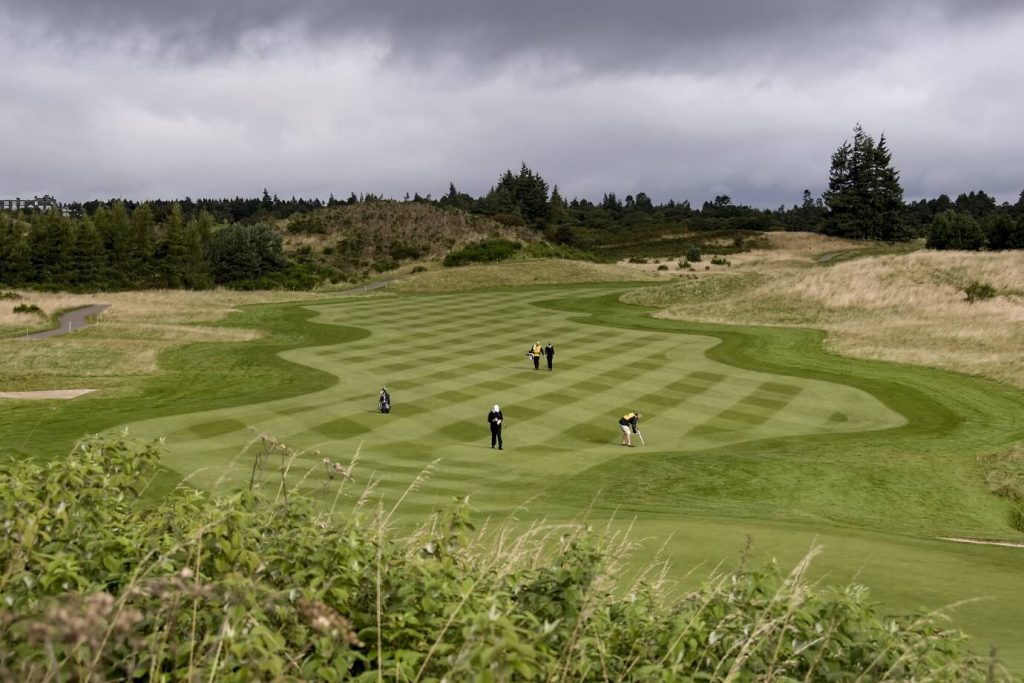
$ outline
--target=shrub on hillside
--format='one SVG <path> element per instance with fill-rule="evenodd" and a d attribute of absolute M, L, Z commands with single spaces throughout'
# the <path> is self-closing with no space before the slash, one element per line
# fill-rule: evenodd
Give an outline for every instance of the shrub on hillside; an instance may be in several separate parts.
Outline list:
<path fill-rule="evenodd" d="M 21 295 L 16 292 L 12 291 L 0 291 L 0 300 L 19 300 L 22 298 Z"/>
<path fill-rule="evenodd" d="M 520 250 L 522 245 L 516 242 L 498 238 L 484 241 L 468 245 L 459 250 L 448 253 L 442 264 L 447 267 L 453 267 L 465 265 L 469 263 L 480 263 L 500 261 L 510 258 Z"/>
<path fill-rule="evenodd" d="M 40 307 L 34 304 L 19 304 L 14 306 L 12 310 L 15 313 L 27 314 L 42 313 Z"/>
<path fill-rule="evenodd" d="M 935 216 L 931 223 L 926 240 L 926 248 L 940 250 L 979 250 L 985 245 L 986 237 L 984 230 L 972 216 L 952 210 L 947 210 Z"/>
<path fill-rule="evenodd" d="M 564 245 L 558 244 L 554 245 L 542 242 L 528 243 L 522 247 L 522 255 L 533 258 L 549 258 L 584 261 L 598 261 L 597 257 L 593 254 L 589 252 Z"/>
<path fill-rule="evenodd" d="M 963 289 L 966 296 L 966 300 L 970 303 L 981 300 L 993 298 L 996 294 L 996 290 L 992 285 L 978 281 L 973 281 Z"/>
<path fill-rule="evenodd" d="M 806 582 L 807 559 L 787 575 L 773 564 L 716 573 L 699 588 L 675 599 L 655 580 L 619 586 L 611 569 L 629 548 L 603 541 L 583 528 L 567 526 L 559 538 L 544 527 L 516 538 L 504 529 L 501 545 L 475 533 L 463 502 L 411 533 L 397 534 L 384 510 L 366 510 L 350 467 L 324 460 L 320 504 L 291 489 L 284 472 L 298 454 L 269 437 L 259 436 L 247 488 L 219 500 L 182 486 L 157 503 L 139 497 L 159 465 L 159 444 L 135 442 L 122 435 L 83 441 L 68 457 L 44 464 L 16 460 L 0 470 L 0 505 L 6 521 L 0 536 L 0 680 L 380 680 L 474 680 L 484 671 L 494 680 L 806 680 L 1005 680 L 1006 674 L 969 654 L 961 632 L 940 627 L 933 616 L 880 617 L 864 588 L 821 589 Z M 262 496 L 261 477 L 267 476 L 272 497 Z"/>
<path fill-rule="evenodd" d="M 702 254 L 700 248 L 696 246 L 691 246 L 687 251 L 686 256 L 686 260 L 692 263 L 700 262 L 702 258 Z"/>

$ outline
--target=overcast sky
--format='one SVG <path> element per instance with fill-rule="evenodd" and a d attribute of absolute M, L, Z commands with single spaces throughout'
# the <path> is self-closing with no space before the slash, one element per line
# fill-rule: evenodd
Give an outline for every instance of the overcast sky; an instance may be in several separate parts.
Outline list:
<path fill-rule="evenodd" d="M 736 202 L 766 207 L 797 203 L 806 187 L 816 195 L 825 189 L 830 156 L 859 120 L 869 133 L 886 135 L 908 199 L 980 189 L 1012 202 L 1024 188 L 1024 2 L 1016 0 L 643 0 L 619 3 L 561 0 L 0 0 L 0 198 L 51 193 L 59 199 L 256 196 L 265 188 L 282 197 L 372 192 L 400 198 L 407 193 L 444 194 L 450 181 L 473 196 L 486 192 L 503 170 L 526 163 L 569 197 L 599 198 L 605 192 L 701 202 L 726 193 Z"/>

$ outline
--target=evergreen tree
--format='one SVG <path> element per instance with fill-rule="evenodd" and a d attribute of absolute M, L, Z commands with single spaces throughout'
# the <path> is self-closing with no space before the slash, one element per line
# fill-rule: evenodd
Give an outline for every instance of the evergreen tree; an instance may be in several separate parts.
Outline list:
<path fill-rule="evenodd" d="M 185 250 L 183 255 L 181 280 L 184 287 L 191 289 L 201 289 L 209 286 L 209 276 L 206 255 L 209 231 L 205 232 L 205 238 L 202 216 L 198 220 L 188 222 L 185 230 L 184 243 Z"/>
<path fill-rule="evenodd" d="M 109 207 L 98 207 L 94 216 L 95 226 L 103 241 L 106 259 L 106 279 L 108 286 L 115 288 L 125 288 L 131 286 L 133 270 L 130 257 L 130 223 L 127 209 L 123 201 L 116 201 Z"/>
<path fill-rule="evenodd" d="M 160 264 L 162 284 L 167 287 L 176 289 L 183 287 L 186 268 L 187 252 L 184 221 L 181 206 L 176 203 L 172 206 L 164 226 L 165 241 L 162 250 L 162 258 Z"/>
<path fill-rule="evenodd" d="M 64 285 L 70 284 L 73 269 L 72 252 L 73 239 L 71 222 L 56 209 L 33 214 L 29 242 L 33 281 L 41 284 Z"/>
<path fill-rule="evenodd" d="M 142 203 L 131 212 L 128 246 L 127 272 L 129 287 L 144 288 L 152 287 L 155 283 L 154 263 L 155 249 L 155 221 L 152 208 L 149 203 Z"/>
<path fill-rule="evenodd" d="M 210 267 L 213 280 L 215 284 L 229 284 L 248 281 L 252 282 L 286 267 L 281 236 L 273 227 L 265 224 L 245 225 L 234 224 L 223 227 L 213 234 L 210 245 Z"/>
<path fill-rule="evenodd" d="M 832 155 L 828 189 L 822 197 L 828 210 L 824 232 L 828 234 L 853 238 L 887 240 L 905 238 L 903 191 L 899 181 L 899 174 L 891 164 L 891 156 L 884 134 L 878 144 L 857 124 L 854 129 L 853 142 L 845 141 Z"/>
<path fill-rule="evenodd" d="M 518 175 L 515 180 L 515 194 L 520 213 L 524 220 L 538 228 L 544 227 L 548 212 L 548 185 L 540 175 L 532 171 L 524 162 Z"/>
<path fill-rule="evenodd" d="M 204 253 L 209 244 L 216 222 L 212 214 L 204 209 L 199 212 L 195 220 L 195 227 L 201 243 Z"/>
<path fill-rule="evenodd" d="M 78 222 L 75 232 L 75 240 L 73 250 L 73 257 L 74 269 L 70 284 L 79 289 L 94 290 L 103 288 L 107 281 L 107 260 L 102 237 L 93 222 L 88 216 L 84 216 Z"/>
<path fill-rule="evenodd" d="M 930 226 L 925 246 L 930 249 L 943 250 L 979 250 L 984 246 L 986 237 L 984 232 L 978 223 L 972 216 L 952 210 L 936 215 Z"/>
<path fill-rule="evenodd" d="M 31 270 L 31 262 L 28 241 L 27 237 L 29 226 L 20 219 L 4 214 L 0 214 L 0 283 L 10 286 L 22 284 L 28 281 Z"/>
<path fill-rule="evenodd" d="M 1007 213 L 1000 212 L 988 215 L 982 221 L 982 228 L 986 235 L 988 249 L 995 251 L 1013 249 L 1024 249 L 1024 218 L 1015 218 Z"/>
<path fill-rule="evenodd" d="M 566 204 L 559 191 L 556 184 L 552 189 L 550 198 L 548 204 L 548 209 L 546 219 L 547 224 L 551 226 L 557 226 L 566 220 L 567 208 Z"/>

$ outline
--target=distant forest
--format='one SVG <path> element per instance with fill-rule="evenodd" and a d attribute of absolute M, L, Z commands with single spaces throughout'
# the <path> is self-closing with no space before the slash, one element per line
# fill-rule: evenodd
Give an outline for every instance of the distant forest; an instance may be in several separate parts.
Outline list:
<path fill-rule="evenodd" d="M 517 173 L 507 169 L 485 195 L 477 198 L 459 191 L 453 182 L 443 197 L 413 195 L 397 201 L 373 194 L 351 195 L 346 199 L 281 199 L 266 190 L 257 198 L 160 200 L 140 203 L 124 200 L 93 201 L 65 206 L 66 211 L 0 213 L 0 284 L 77 289 L 202 288 L 213 286 L 306 288 L 326 278 L 308 259 L 295 261 L 284 254 L 281 225 L 291 233 L 322 233 L 334 207 L 378 203 L 418 203 L 487 217 L 501 225 L 537 230 L 551 243 L 594 254 L 636 239 L 713 232 L 732 236 L 750 231 L 810 231 L 853 239 L 896 241 L 924 237 L 928 248 L 981 250 L 1024 249 L 1024 190 L 1016 203 L 1000 203 L 982 190 L 906 203 L 884 134 L 877 142 L 858 125 L 832 156 L 828 188 L 819 198 L 805 190 L 799 204 L 764 210 L 736 203 L 724 194 L 695 207 L 686 201 L 655 204 L 643 191 L 621 197 L 609 191 L 598 202 L 563 195 L 524 163 Z"/>

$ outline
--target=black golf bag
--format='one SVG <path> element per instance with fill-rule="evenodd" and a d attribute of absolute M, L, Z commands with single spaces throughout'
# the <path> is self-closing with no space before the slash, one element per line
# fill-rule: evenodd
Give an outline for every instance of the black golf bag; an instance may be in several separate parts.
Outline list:
<path fill-rule="evenodd" d="M 391 408 L 391 401 L 389 393 L 386 391 L 382 391 L 379 397 L 379 411 L 385 414 L 389 413 Z"/>

